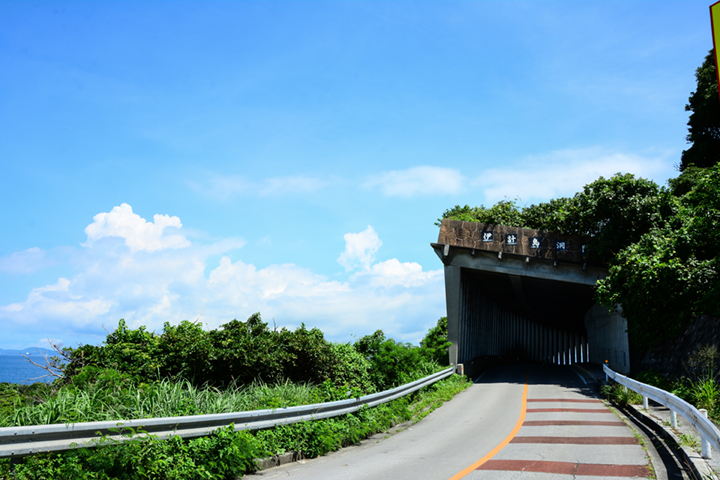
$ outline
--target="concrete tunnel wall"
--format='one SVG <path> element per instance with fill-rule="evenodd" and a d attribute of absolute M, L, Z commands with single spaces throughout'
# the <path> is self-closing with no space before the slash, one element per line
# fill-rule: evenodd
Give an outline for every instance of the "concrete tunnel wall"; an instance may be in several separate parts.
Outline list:
<path fill-rule="evenodd" d="M 621 373 L 629 373 L 630 368 L 629 361 L 629 352 L 627 328 L 627 322 L 618 312 L 612 311 L 600 305 L 594 305 L 585 315 L 584 321 L 588 335 L 590 350 L 590 356 L 594 362 L 601 364 L 606 361 L 611 369 Z"/>

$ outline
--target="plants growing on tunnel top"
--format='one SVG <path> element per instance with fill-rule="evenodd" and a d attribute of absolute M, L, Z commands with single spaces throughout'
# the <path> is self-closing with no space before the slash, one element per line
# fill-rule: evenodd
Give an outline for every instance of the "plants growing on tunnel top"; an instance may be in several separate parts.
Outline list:
<path fill-rule="evenodd" d="M 489 208 L 482 207 L 457 206 L 444 212 L 442 218 L 545 230 L 565 234 L 582 235 L 592 237 L 588 247 L 588 256 L 603 263 L 612 263 L 615 255 L 628 245 L 638 241 L 643 234 L 672 214 L 672 196 L 667 189 L 659 186 L 652 181 L 629 174 L 617 174 L 608 179 L 601 177 L 586 186 L 572 197 L 555 199 L 535 205 L 520 207 L 513 201 L 504 200 Z"/>
<path fill-rule="evenodd" d="M 479 222 L 488 224 L 520 227 L 524 225 L 524 219 L 521 210 L 516 203 L 517 200 L 509 200 L 505 199 L 498 202 L 491 207 L 487 208 L 482 205 L 479 207 L 471 207 L 467 205 L 462 207 L 458 205 L 445 211 L 442 216 L 435 224 L 439 226 L 442 219 L 446 218 L 464 221 Z"/>

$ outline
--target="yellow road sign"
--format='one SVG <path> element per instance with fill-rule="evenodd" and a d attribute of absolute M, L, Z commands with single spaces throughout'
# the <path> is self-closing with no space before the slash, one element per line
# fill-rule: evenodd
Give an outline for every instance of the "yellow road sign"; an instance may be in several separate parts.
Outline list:
<path fill-rule="evenodd" d="M 714 52 L 716 67 L 718 85 L 720 85 L 720 68 L 718 68 L 718 46 L 720 43 L 720 1 L 719 1 L 710 6 L 710 11 L 712 31 Z M 719 90 L 720 93 L 720 87 Z"/>

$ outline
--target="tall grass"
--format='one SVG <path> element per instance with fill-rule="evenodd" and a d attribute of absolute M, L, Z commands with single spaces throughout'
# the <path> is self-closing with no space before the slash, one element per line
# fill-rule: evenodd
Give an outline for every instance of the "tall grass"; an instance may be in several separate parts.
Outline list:
<path fill-rule="evenodd" d="M 0 418 L 0 427 L 147 418 L 236 412 L 314 403 L 318 400 L 317 388 L 306 384 L 281 383 L 272 386 L 258 383 L 246 386 L 234 386 L 223 391 L 212 387 L 200 388 L 185 380 L 173 381 L 166 379 L 152 384 L 131 385 L 120 389 L 97 385 L 97 388 L 61 388 L 57 392 L 38 397 L 34 405 L 17 405 L 8 416 Z"/>

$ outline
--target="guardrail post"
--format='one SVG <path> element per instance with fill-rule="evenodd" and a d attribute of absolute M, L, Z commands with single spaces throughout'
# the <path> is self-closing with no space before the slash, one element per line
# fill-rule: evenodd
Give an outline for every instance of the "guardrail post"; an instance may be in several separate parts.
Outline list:
<path fill-rule="evenodd" d="M 703 458 L 707 459 L 711 459 L 711 449 L 710 442 L 704 437 L 706 436 L 701 436 L 701 441 L 702 451 L 701 453 Z M 709 417 L 706 409 L 699 409 L 699 411 L 705 418 Z"/>
<path fill-rule="evenodd" d="M 649 406 L 648 397 L 644 396 L 643 397 L 643 409 L 648 410 L 649 408 Z"/>
<path fill-rule="evenodd" d="M 677 429 L 677 412 L 673 410 L 671 410 L 671 426 L 673 429 Z"/>

